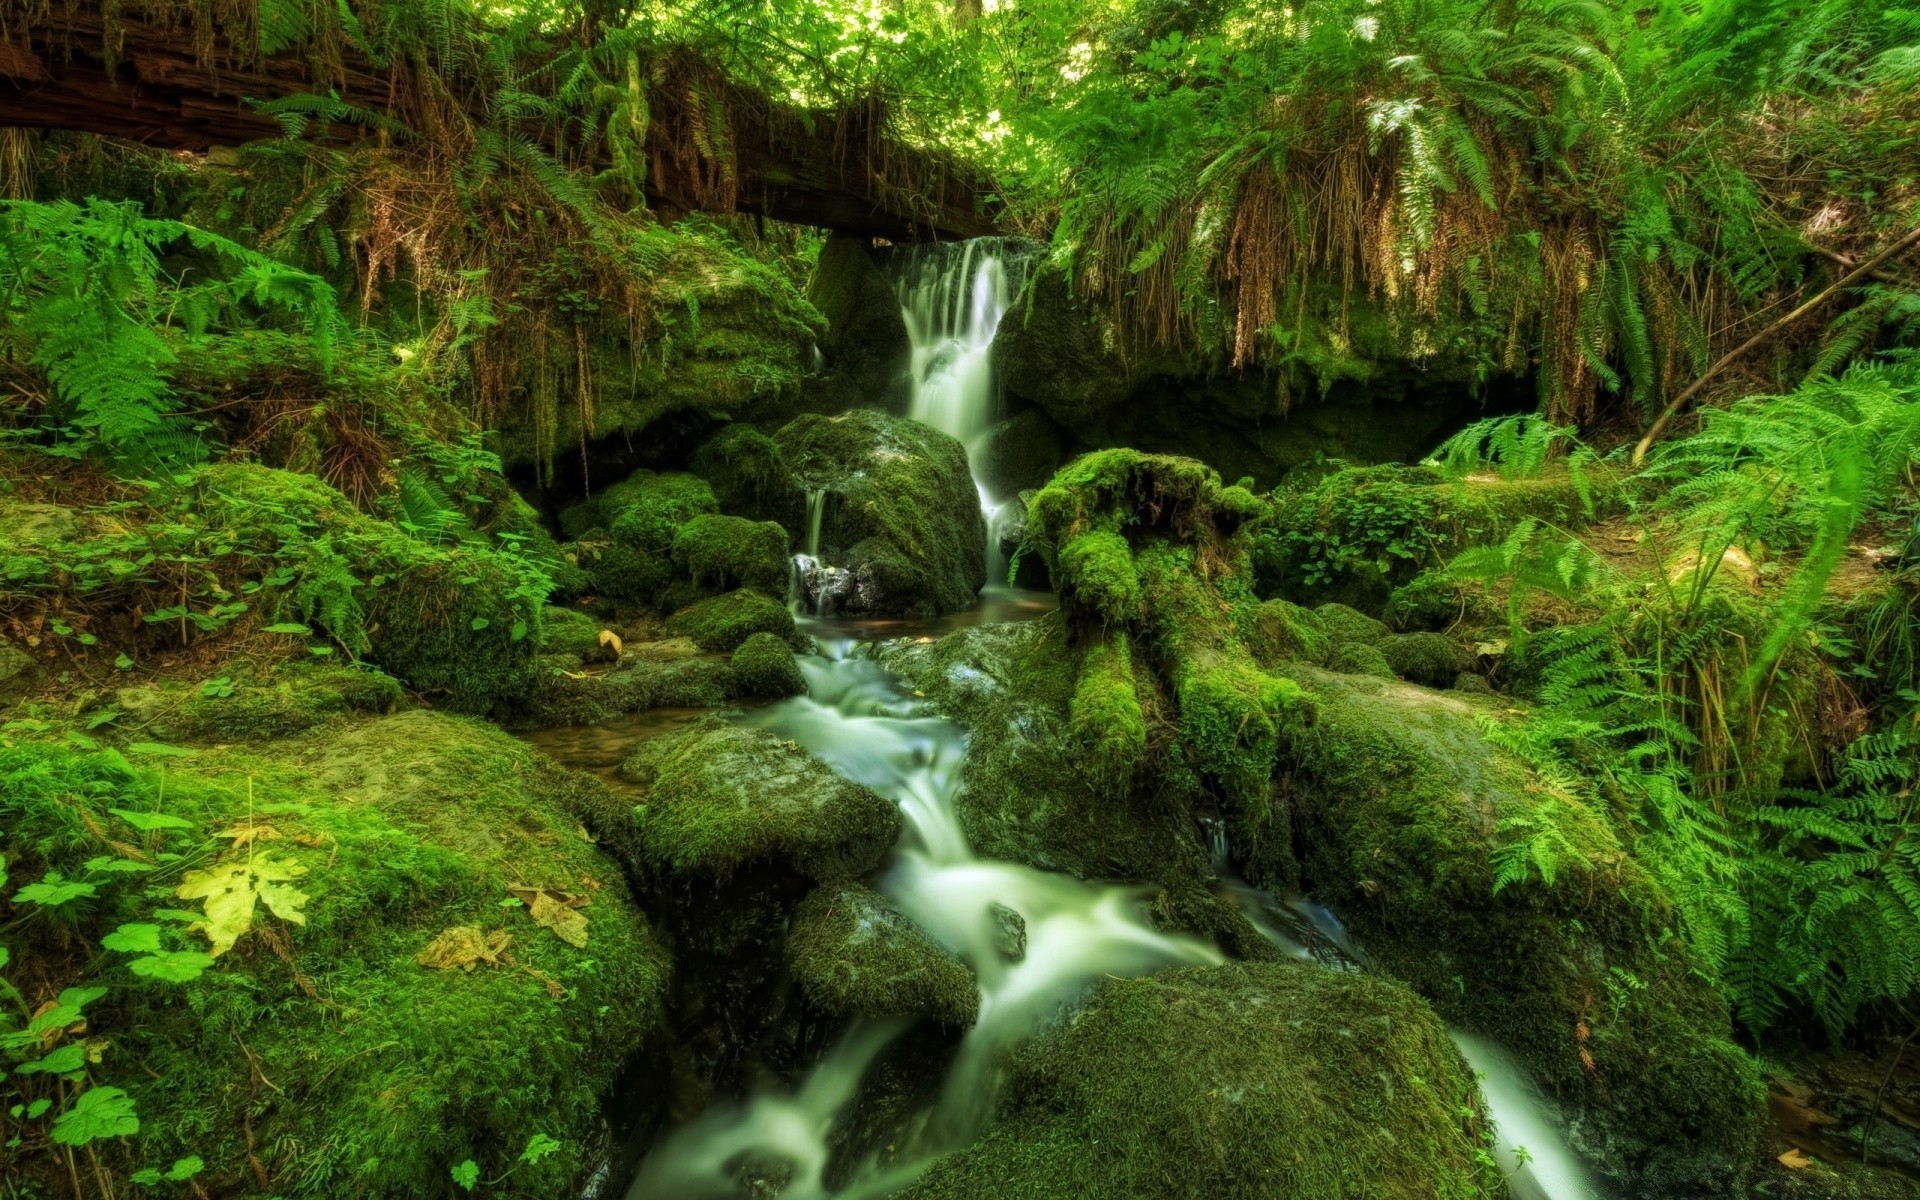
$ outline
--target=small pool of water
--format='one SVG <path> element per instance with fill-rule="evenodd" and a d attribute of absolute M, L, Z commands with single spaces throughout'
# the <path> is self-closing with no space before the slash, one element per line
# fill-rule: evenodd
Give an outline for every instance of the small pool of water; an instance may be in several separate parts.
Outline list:
<path fill-rule="evenodd" d="M 876 642 L 903 637 L 940 637 L 955 630 L 982 624 L 1034 619 L 1052 612 L 1057 606 L 1057 597 L 1051 592 L 990 586 L 981 592 L 975 605 L 965 610 L 933 617 L 803 617 L 797 622 L 801 631 L 826 641 Z"/>
<path fill-rule="evenodd" d="M 618 767 L 640 742 L 672 734 L 707 716 L 715 714 L 744 712 L 762 705 L 758 702 L 746 701 L 717 708 L 683 707 L 643 709 L 595 725 L 546 727 L 522 732 L 519 736 L 564 765 L 592 773 L 623 790 L 629 787 L 618 775 Z"/>

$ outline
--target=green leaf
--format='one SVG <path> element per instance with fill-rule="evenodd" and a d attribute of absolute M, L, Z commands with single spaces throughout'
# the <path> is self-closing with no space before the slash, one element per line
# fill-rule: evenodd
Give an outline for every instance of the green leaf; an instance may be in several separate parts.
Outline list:
<path fill-rule="evenodd" d="M 14 895 L 15 902 L 27 902 L 49 907 L 58 907 L 76 899 L 92 897 L 98 892 L 96 886 L 91 883 L 65 880 L 58 872 L 49 872 L 43 881 L 20 888 Z"/>
<path fill-rule="evenodd" d="M 97 856 L 86 861 L 85 868 L 90 873 L 114 874 L 143 873 L 153 870 L 152 865 L 128 859 L 109 856 Z"/>
<path fill-rule="evenodd" d="M 36 1120 L 43 1116 L 51 1108 L 52 1102 L 50 1098 L 41 1098 L 33 1101 L 27 1105 L 25 1114 L 28 1119 Z"/>
<path fill-rule="evenodd" d="M 309 626 L 302 623 L 288 622 L 283 622 L 267 626 L 263 632 L 267 633 L 306 636 L 310 636 L 312 631 Z"/>
<path fill-rule="evenodd" d="M 113 814 L 120 817 L 135 828 L 144 831 L 152 831 L 162 829 L 187 829 L 193 827 L 193 823 L 182 818 L 163 813 L 145 813 L 115 808 L 108 810 Z M 138 749 L 137 745 L 129 749 Z"/>
<path fill-rule="evenodd" d="M 491 624 L 487 617 L 474 617 L 470 622 L 470 630 L 477 632 L 485 629 Z"/>
<path fill-rule="evenodd" d="M 153 911 L 150 915 L 158 919 L 189 924 L 201 919 L 199 914 L 189 910 L 169 908 L 161 908 Z"/>
<path fill-rule="evenodd" d="M 85 1062 L 85 1044 L 73 1043 L 57 1049 L 39 1060 L 22 1064 L 15 1068 L 17 1074 L 25 1075 L 41 1073 L 59 1075 L 64 1075 L 81 1069 Z"/>
<path fill-rule="evenodd" d="M 50 1132 L 55 1143 L 78 1147 L 106 1138 L 130 1136 L 138 1132 L 140 1126 L 131 1097 L 122 1089 L 114 1087 L 94 1087 L 81 1094 L 71 1108 L 57 1117 Z"/>
<path fill-rule="evenodd" d="M 130 1181 L 141 1186 L 150 1187 L 158 1185 L 162 1180 L 161 1172 L 156 1168 L 145 1168 L 130 1174 Z"/>
<path fill-rule="evenodd" d="M 131 669 L 135 665 L 135 661 L 129 656 L 123 652 L 117 655 L 113 664 L 116 669 L 123 671 Z"/>
<path fill-rule="evenodd" d="M 130 953 L 153 953 L 161 950 L 160 927 L 152 924 L 131 923 L 121 925 L 113 932 L 102 938 L 101 944 L 107 949 Z"/>
<path fill-rule="evenodd" d="M 189 1156 L 176 1160 L 164 1177 L 169 1181 L 179 1182 L 187 1180 L 200 1173 L 206 1168 L 204 1162 L 199 1156 Z"/>
<path fill-rule="evenodd" d="M 479 1171 L 477 1164 L 474 1160 L 468 1159 L 450 1169 L 450 1174 L 453 1180 L 466 1191 L 472 1191 L 478 1181 Z"/>
<path fill-rule="evenodd" d="M 560 1149 L 562 1142 L 543 1133 L 536 1133 L 530 1140 L 519 1156 L 519 1162 L 529 1164 L 535 1163 Z"/>
<path fill-rule="evenodd" d="M 200 951 L 172 950 L 134 960 L 129 966 L 135 975 L 171 983 L 186 983 L 197 978 L 213 965 L 213 957 Z"/>
<path fill-rule="evenodd" d="M 306 872 L 307 867 L 263 853 L 258 857 L 185 873 L 176 894 L 180 899 L 204 899 L 206 917 L 198 924 L 208 937 L 215 957 L 227 951 L 251 926 L 256 898 L 277 916 L 296 924 L 306 924 L 302 909 L 309 898 L 289 882 Z"/>
<path fill-rule="evenodd" d="M 5 967 L 10 961 L 10 950 L 5 946 L 0 944 L 0 967 Z"/>

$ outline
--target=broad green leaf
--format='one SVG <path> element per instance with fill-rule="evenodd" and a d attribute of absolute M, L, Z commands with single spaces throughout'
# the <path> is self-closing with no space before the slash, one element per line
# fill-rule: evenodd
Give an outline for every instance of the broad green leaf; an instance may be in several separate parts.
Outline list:
<path fill-rule="evenodd" d="M 304 926 L 305 916 L 301 909 L 309 897 L 287 882 L 305 873 L 306 867 L 263 854 L 250 860 L 219 865 L 207 870 L 187 872 L 176 894 L 183 899 L 203 899 L 206 916 L 197 926 L 208 936 L 214 958 L 225 952 L 250 928 L 256 899 L 281 918 Z"/>
<path fill-rule="evenodd" d="M 213 956 L 199 951 L 172 950 L 134 960 L 129 964 L 133 974 L 170 983 L 185 983 L 197 978 L 213 965 Z"/>
<path fill-rule="evenodd" d="M 169 1181 L 178 1182 L 187 1180 L 200 1173 L 206 1168 L 204 1162 L 199 1156 L 189 1156 L 176 1160 L 164 1177 Z"/>
<path fill-rule="evenodd" d="M 40 1073 L 62 1075 L 81 1069 L 85 1062 L 85 1047 L 83 1043 L 73 1043 L 59 1048 L 39 1060 L 22 1064 L 15 1068 L 16 1073 L 23 1075 Z"/>
<path fill-rule="evenodd" d="M 144 1187 L 153 1187 L 162 1182 L 162 1173 L 156 1168 L 145 1168 L 130 1174 L 130 1181 Z"/>
<path fill-rule="evenodd" d="M 102 938 L 101 944 L 108 949 L 129 953 L 153 953 L 161 950 L 159 926 L 151 924 L 132 923 L 119 925 L 116 930 Z"/>
<path fill-rule="evenodd" d="M 14 895 L 15 902 L 27 902 L 49 907 L 58 907 L 76 899 L 92 897 L 97 894 L 97 887 L 91 883 L 65 880 L 58 872 L 50 872 L 43 881 L 20 888 Z"/>
<path fill-rule="evenodd" d="M 114 1087 L 94 1087 L 81 1094 L 70 1109 L 59 1116 L 53 1124 L 51 1134 L 56 1143 L 78 1147 L 106 1138 L 130 1136 L 138 1132 L 140 1126 L 131 1097 L 122 1089 Z"/>
<path fill-rule="evenodd" d="M 158 919 L 183 923 L 190 923 L 200 920 L 200 914 L 188 910 L 169 908 L 154 909 L 150 915 Z"/>
<path fill-rule="evenodd" d="M 537 1162 L 561 1148 L 562 1142 L 544 1133 L 536 1133 L 530 1140 L 519 1156 L 519 1162 L 530 1164 Z"/>
<path fill-rule="evenodd" d="M 450 1169 L 450 1174 L 455 1183 L 467 1191 L 472 1191 L 478 1181 L 479 1171 L 477 1164 L 474 1160 L 468 1159 Z"/>
<path fill-rule="evenodd" d="M 144 831 L 179 828 L 193 828 L 192 822 L 170 814 L 160 813 L 146 813 L 115 808 L 108 810 L 113 814 L 120 817 L 135 828 Z"/>
<path fill-rule="evenodd" d="M 36 1120 L 45 1115 L 52 1105 L 51 1098 L 42 1098 L 32 1101 L 27 1105 L 25 1114 L 28 1119 Z"/>
<path fill-rule="evenodd" d="M 267 626 L 264 630 L 265 633 L 307 636 L 312 632 L 309 626 L 302 623 L 288 622 L 283 622 Z"/>
<path fill-rule="evenodd" d="M 105 874 L 124 873 L 143 873 L 153 870 L 153 865 L 128 859 L 109 856 L 98 856 L 87 861 L 85 868 L 88 872 Z"/>

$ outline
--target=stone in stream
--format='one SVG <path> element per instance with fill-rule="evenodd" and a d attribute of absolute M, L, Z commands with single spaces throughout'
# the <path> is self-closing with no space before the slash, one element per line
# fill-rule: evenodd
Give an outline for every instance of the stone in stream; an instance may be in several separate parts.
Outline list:
<path fill-rule="evenodd" d="M 1027 947 L 1027 933 L 1025 919 L 1019 912 L 1001 903 L 995 902 L 988 905 L 988 913 L 994 924 L 995 947 L 1008 962 L 1017 963 L 1025 960 Z"/>
<path fill-rule="evenodd" d="M 787 961 L 808 998 L 824 1010 L 842 1016 L 869 1017 L 926 1016 L 952 1026 L 972 1025 L 979 1008 L 978 984 L 970 968 L 932 939 L 885 896 L 860 883 L 824 886 L 809 894 L 796 909 L 787 944 Z"/>

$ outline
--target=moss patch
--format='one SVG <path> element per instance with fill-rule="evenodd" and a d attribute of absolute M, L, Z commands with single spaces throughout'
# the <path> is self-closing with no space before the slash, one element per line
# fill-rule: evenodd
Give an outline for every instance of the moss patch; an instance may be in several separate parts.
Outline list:
<path fill-rule="evenodd" d="M 1404 679 L 1431 687 L 1442 688 L 1450 686 L 1455 677 L 1470 665 L 1467 655 L 1457 643 L 1437 633 L 1420 632 L 1387 636 L 1377 643 L 1377 648 L 1394 673 Z"/>
<path fill-rule="evenodd" d="M 773 698 L 783 698 L 804 693 L 807 689 L 807 681 L 788 642 L 770 631 L 750 635 L 734 652 L 730 661 L 736 687 L 745 694 Z"/>
<path fill-rule="evenodd" d="M 646 789 L 646 798 L 636 811 L 643 854 L 659 870 L 722 879 L 751 864 L 782 860 L 815 880 L 840 880 L 861 874 L 877 864 L 898 833 L 898 808 L 866 788 L 843 779 L 798 746 L 769 732 L 709 719 L 675 735 L 642 743 L 621 768 L 623 776 Z"/>
<path fill-rule="evenodd" d="M 1108 1199 L 1135 1196 L 1209 1197 L 1218 1200 L 1326 1200 L 1337 1197 L 1389 1200 L 1492 1200 L 1506 1193 L 1492 1162 L 1474 1080 L 1432 1011 L 1406 988 L 1387 980 L 1299 964 L 1244 963 L 1105 982 L 1083 1009 L 1020 1054 L 1002 1115 L 978 1144 L 939 1160 L 904 1196 L 916 1200 Z"/>
<path fill-rule="evenodd" d="M 250 679 L 235 680 L 225 676 L 186 686 L 151 685 L 118 689 L 113 704 L 122 711 L 117 724 L 150 740 L 187 743 L 259 741 L 302 732 L 329 719 L 351 712 L 387 713 L 400 705 L 404 697 L 398 682 L 377 670 L 291 664 Z"/>
<path fill-rule="evenodd" d="M 793 617 L 785 605 L 758 591 L 743 588 L 699 602 L 677 612 L 669 619 L 668 628 L 674 635 L 689 637 L 702 649 L 713 652 L 731 652 L 756 633 L 768 632 L 789 640 L 795 635 Z"/>
<path fill-rule="evenodd" d="M 883 896 L 862 884 L 822 886 L 808 895 L 795 910 L 787 947 L 788 963 L 811 1002 L 836 1015 L 865 1017 L 926 1016 L 954 1026 L 971 1025 L 978 1012 L 978 985 L 971 971 L 957 957 L 939 945 Z"/>
<path fill-rule="evenodd" d="M 630 661 L 608 670 L 590 668 L 574 655 L 542 655 L 534 661 L 534 677 L 526 700 L 513 711 L 516 726 L 593 725 L 627 713 L 662 707 L 710 707 L 724 704 L 737 694 L 734 672 L 725 658 L 707 656 L 662 662 Z"/>
<path fill-rule="evenodd" d="M 672 558 L 696 586 L 722 591 L 737 588 L 752 588 L 768 595 L 784 594 L 789 574 L 788 533 L 780 524 L 770 521 L 752 521 L 738 517 L 709 514 L 691 518 L 675 532 L 672 541 Z"/>

